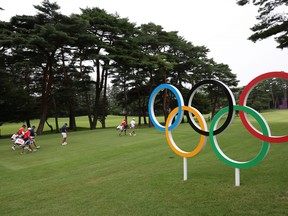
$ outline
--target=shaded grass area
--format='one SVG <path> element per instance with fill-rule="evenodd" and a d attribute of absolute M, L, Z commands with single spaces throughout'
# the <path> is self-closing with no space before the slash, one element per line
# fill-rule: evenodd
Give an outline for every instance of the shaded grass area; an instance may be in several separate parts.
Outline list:
<path fill-rule="evenodd" d="M 18 151 L 11 151 L 11 141 L 7 139 L 0 139 L 0 215 L 30 215 L 142 215 L 216 215 L 280 215 L 288 215 L 288 175 L 287 171 L 288 163 L 288 143 L 271 145 L 269 153 L 263 161 L 256 166 L 241 170 L 241 187 L 234 187 L 234 168 L 225 164 L 215 155 L 208 141 L 205 147 L 197 156 L 188 159 L 188 180 L 183 182 L 183 159 L 174 153 L 169 147 L 165 138 L 165 134 L 153 128 L 138 128 L 136 137 L 120 136 L 114 128 L 99 130 L 88 130 L 68 133 L 68 146 L 61 146 L 61 134 L 55 134 L 37 136 L 37 143 L 42 148 L 36 152 L 20 155 Z M 219 144 L 225 153 L 235 160 L 248 160 L 254 157 L 260 149 L 261 142 L 249 134 L 242 125 L 238 117 L 224 133 L 217 136 Z M 188 124 L 182 124 L 173 130 L 173 139 L 183 150 L 190 151 L 198 144 L 199 137 Z M 273 125 L 274 114 L 266 118 L 276 134 L 287 134 L 287 112 L 279 120 L 283 120 Z M 284 126 L 286 132 L 282 133 Z"/>

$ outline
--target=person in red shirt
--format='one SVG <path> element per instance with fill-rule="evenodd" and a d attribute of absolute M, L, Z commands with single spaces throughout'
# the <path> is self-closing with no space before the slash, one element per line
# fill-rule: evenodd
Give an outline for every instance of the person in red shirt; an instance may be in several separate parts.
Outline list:
<path fill-rule="evenodd" d="M 25 131 L 26 126 L 24 123 L 21 128 L 18 130 L 16 134 L 18 136 L 15 138 L 23 138 Z M 16 144 L 13 142 L 14 143 L 12 147 L 11 146 L 12 150 L 15 150 Z"/>
<path fill-rule="evenodd" d="M 31 132 L 30 133 L 31 128 L 28 128 L 28 129 L 24 134 L 23 138 L 25 142 L 30 141 L 30 138 L 29 140 L 30 136 Z"/>
<path fill-rule="evenodd" d="M 33 151 L 30 141 L 31 128 L 27 128 L 29 129 L 24 133 L 23 139 L 25 142 L 23 146 L 21 146 L 22 148 L 21 150 L 21 154 L 24 154 L 24 150 L 26 146 L 27 147 L 28 145 L 28 150 L 32 152 Z"/>
<path fill-rule="evenodd" d="M 17 134 L 19 137 L 23 137 L 23 136 L 25 132 L 26 125 L 24 123 L 21 128 L 18 130 Z"/>
<path fill-rule="evenodd" d="M 126 134 L 127 124 L 125 119 L 124 119 L 121 124 L 121 127 L 119 135 L 120 137 L 123 131 L 124 131 L 125 136 Z"/>

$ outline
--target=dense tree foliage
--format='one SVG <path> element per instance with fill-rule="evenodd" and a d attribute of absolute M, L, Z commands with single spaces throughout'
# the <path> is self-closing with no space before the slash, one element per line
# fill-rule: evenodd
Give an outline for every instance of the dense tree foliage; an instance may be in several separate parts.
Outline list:
<path fill-rule="evenodd" d="M 258 7 L 258 16 L 256 17 L 259 22 L 254 25 L 251 29 L 254 32 L 248 39 L 254 42 L 271 37 L 274 37 L 278 45 L 277 48 L 283 49 L 288 47 L 288 0 L 237 0 L 237 5 L 243 6 L 251 3 Z M 254 90 L 250 95 L 248 103 L 254 108 L 260 111 L 261 110 L 270 108 L 287 107 L 288 103 L 287 98 L 288 91 L 287 86 L 287 81 L 279 79 L 270 79 L 257 85 Z M 258 97 L 261 95 L 263 97 Z"/>
<path fill-rule="evenodd" d="M 278 44 L 277 48 L 288 48 L 288 1 L 286 0 L 237 0 L 237 4 L 242 6 L 248 4 L 252 2 L 255 6 L 259 7 L 257 19 L 260 21 L 256 24 L 250 29 L 255 33 L 248 38 L 254 42 L 260 40 L 265 39 L 269 37 L 274 36 L 276 41 Z"/>
<path fill-rule="evenodd" d="M 0 123 L 11 121 L 26 121 L 28 125 L 31 118 L 40 118 L 37 132 L 41 135 L 45 122 L 54 130 L 47 118 L 55 118 L 56 130 L 59 129 L 58 118 L 64 116 L 69 118 L 69 125 L 71 129 L 77 130 L 75 115 L 87 115 L 90 128 L 95 129 L 98 121 L 105 128 L 105 118 L 108 114 L 135 115 L 139 116 L 138 123 L 148 124 L 147 117 L 147 104 L 151 93 L 155 87 L 162 83 L 170 83 L 176 86 L 185 97 L 190 86 L 206 78 L 220 80 L 236 91 L 238 81 L 236 76 L 230 69 L 228 65 L 216 62 L 207 56 L 209 49 L 204 46 L 196 46 L 182 37 L 175 31 L 167 32 L 159 25 L 152 23 L 144 24 L 137 26 L 126 18 L 122 18 L 117 14 L 109 14 L 104 10 L 97 8 L 91 8 L 81 9 L 81 13 L 68 16 L 61 14 L 57 3 L 52 3 L 48 0 L 44 0 L 41 4 L 34 6 L 38 13 L 34 16 L 18 15 L 11 18 L 10 22 L 0 22 Z M 206 86 L 195 97 L 200 103 L 194 105 L 204 113 L 213 113 L 225 104 L 225 97 L 221 91 L 211 86 Z M 169 91 L 162 91 L 157 97 L 155 108 L 157 112 L 167 117 L 168 111 L 177 106 L 175 96 Z M 273 99 L 280 101 L 283 97 L 283 91 L 277 89 L 277 85 L 273 85 Z M 277 102 L 272 106 L 277 108 Z M 268 99 L 265 104 L 269 104 Z"/>

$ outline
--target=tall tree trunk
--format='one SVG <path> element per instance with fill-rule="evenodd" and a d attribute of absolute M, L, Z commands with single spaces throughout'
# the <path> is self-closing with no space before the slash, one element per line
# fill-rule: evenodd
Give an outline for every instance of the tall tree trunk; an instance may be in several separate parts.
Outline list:
<path fill-rule="evenodd" d="M 151 71 L 149 71 L 150 80 L 151 86 L 150 84 L 149 95 L 150 97 L 154 88 L 155 84 L 153 77 L 153 72 Z M 152 123 L 150 117 L 149 118 L 149 127 L 152 127 Z"/>
<path fill-rule="evenodd" d="M 57 107 L 55 98 L 53 97 L 55 96 L 52 96 L 51 101 L 54 111 L 54 115 L 56 128 L 56 133 L 60 132 L 59 131 L 58 115 Z"/>
<path fill-rule="evenodd" d="M 138 89 L 137 93 L 138 95 L 138 110 L 137 108 L 138 112 L 138 125 L 141 125 L 141 117 L 142 113 L 141 106 L 141 94 L 139 90 L 139 86 L 138 86 L 137 90 Z"/>
<path fill-rule="evenodd" d="M 73 98 L 69 94 L 67 102 L 69 114 L 69 125 L 72 130 L 77 130 L 76 123 L 75 113 L 74 102 Z M 61 51 L 62 69 L 62 70 L 64 74 L 64 80 L 66 84 L 69 80 L 69 77 L 67 72 L 65 62 L 65 58 L 63 48 Z M 70 85 L 69 83 L 68 85 Z"/>
<path fill-rule="evenodd" d="M 69 104 L 69 125 L 72 130 L 76 131 L 77 129 L 76 123 L 75 110 L 73 105 L 73 101 L 70 100 L 72 100 L 70 97 L 68 102 Z"/>
<path fill-rule="evenodd" d="M 163 108 L 164 116 L 165 124 L 168 117 L 169 109 L 168 111 L 167 98 L 167 89 L 164 90 L 163 101 Z M 167 83 L 166 76 L 164 78 L 165 84 Z"/>
<path fill-rule="evenodd" d="M 103 88 L 104 78 L 104 73 L 102 70 L 102 76 L 101 73 L 100 61 L 98 59 L 94 61 L 94 65 L 96 66 L 96 73 L 95 90 L 95 99 L 93 111 L 93 117 L 91 129 L 96 129 L 98 119 L 99 115 L 99 107 L 101 95 L 101 92 Z"/>
<path fill-rule="evenodd" d="M 85 97 L 86 107 L 88 118 L 90 129 L 92 129 L 92 113 L 90 107 L 90 98 L 87 93 L 86 91 L 85 93 Z"/>
<path fill-rule="evenodd" d="M 85 90 L 84 95 L 86 107 L 86 110 L 88 118 L 90 129 L 92 126 L 92 116 L 91 107 L 90 109 L 91 105 L 91 100 L 88 93 L 87 94 L 87 90 Z M 80 69 L 81 79 L 84 80 L 84 73 L 82 63 L 83 63 L 83 59 L 80 59 Z"/>
<path fill-rule="evenodd" d="M 127 96 L 126 81 L 126 77 L 124 74 L 124 81 L 123 85 L 124 89 L 123 88 L 124 92 L 124 100 L 125 114 L 125 118 L 127 124 L 128 110 L 128 106 L 127 99 L 128 101 Z"/>
<path fill-rule="evenodd" d="M 107 69 L 103 70 L 103 71 L 105 79 L 104 77 L 104 82 L 103 99 L 104 107 L 102 115 L 103 115 L 101 123 L 102 123 L 102 128 L 106 128 L 106 123 L 105 118 L 106 120 L 107 111 L 106 111 L 108 107 L 107 93 L 108 79 L 108 70 Z M 105 62 L 105 65 L 108 66 L 109 64 L 109 60 Z"/>
<path fill-rule="evenodd" d="M 218 113 L 218 109 L 217 105 L 218 101 L 218 97 L 213 98 L 215 99 L 211 99 L 212 110 L 211 111 L 211 118 L 213 118 L 216 113 L 217 111 Z"/>
<path fill-rule="evenodd" d="M 28 128 L 32 126 L 31 125 L 30 119 L 27 119 L 26 122 L 26 124 Z"/>
<path fill-rule="evenodd" d="M 42 67 L 43 71 L 42 92 L 40 108 L 40 119 L 39 124 L 37 130 L 37 134 L 40 135 L 43 133 L 45 122 L 47 118 L 48 103 L 51 92 L 51 89 L 53 81 L 53 77 L 54 75 L 52 69 L 53 60 L 56 49 L 53 53 L 48 56 L 46 67 Z"/>
<path fill-rule="evenodd" d="M 147 109 L 147 105 L 145 97 L 143 100 L 142 107 L 142 115 L 144 120 L 144 124 L 147 125 L 146 115 Z"/>

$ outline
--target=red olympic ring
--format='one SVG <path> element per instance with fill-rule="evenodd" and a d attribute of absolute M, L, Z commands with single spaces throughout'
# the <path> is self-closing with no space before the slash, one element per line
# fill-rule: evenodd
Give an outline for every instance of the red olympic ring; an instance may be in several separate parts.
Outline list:
<path fill-rule="evenodd" d="M 249 95 L 252 90 L 256 85 L 258 83 L 266 79 L 272 78 L 276 78 L 288 79 L 288 73 L 284 72 L 269 72 L 261 75 L 253 79 L 244 89 L 240 96 L 239 103 L 240 106 L 246 106 L 246 103 Z M 248 131 L 253 135 L 259 139 L 263 141 L 274 143 L 279 143 L 288 142 L 288 135 L 280 136 L 265 136 L 260 132 L 252 126 L 252 125 L 247 118 L 246 114 L 242 111 L 239 111 L 240 118 L 243 124 Z"/>

